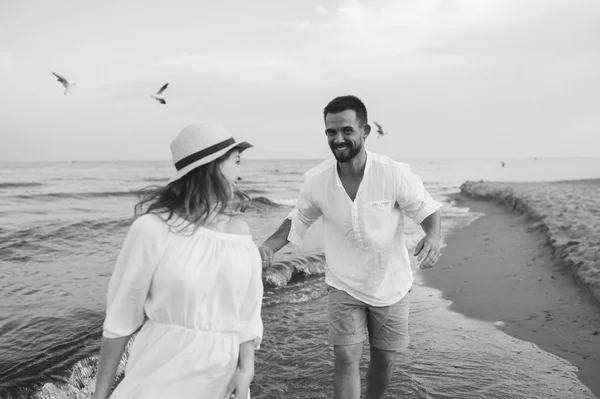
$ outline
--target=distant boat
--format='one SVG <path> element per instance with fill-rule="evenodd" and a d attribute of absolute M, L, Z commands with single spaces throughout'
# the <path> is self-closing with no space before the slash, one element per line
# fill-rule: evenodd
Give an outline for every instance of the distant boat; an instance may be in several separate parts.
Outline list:
<path fill-rule="evenodd" d="M 501 165 L 504 169 L 505 165 L 506 165 L 504 161 L 502 161 Z"/>

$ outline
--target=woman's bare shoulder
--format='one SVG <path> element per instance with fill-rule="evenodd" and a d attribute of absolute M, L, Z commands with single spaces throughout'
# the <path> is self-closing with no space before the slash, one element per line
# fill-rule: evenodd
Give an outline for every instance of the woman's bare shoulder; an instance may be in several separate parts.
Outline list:
<path fill-rule="evenodd" d="M 229 221 L 226 226 L 227 233 L 245 235 L 250 235 L 250 229 L 246 221 L 242 217 L 238 216 L 233 216 Z"/>

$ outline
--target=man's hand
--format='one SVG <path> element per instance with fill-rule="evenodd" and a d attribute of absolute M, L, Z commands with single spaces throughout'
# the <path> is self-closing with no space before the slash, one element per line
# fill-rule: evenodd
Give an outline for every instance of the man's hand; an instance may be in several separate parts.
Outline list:
<path fill-rule="evenodd" d="M 254 371 L 245 370 L 238 367 L 235 372 L 230 382 L 229 382 L 225 396 L 221 399 L 229 399 L 233 398 L 238 399 L 248 399 L 249 387 L 254 375 Z"/>
<path fill-rule="evenodd" d="M 441 256 L 440 245 L 440 237 L 436 235 L 427 235 L 422 239 L 420 240 L 415 249 L 414 254 L 419 262 L 421 262 L 419 267 L 422 269 L 430 268 L 436 264 L 438 260 Z"/>
<path fill-rule="evenodd" d="M 262 266 L 263 270 L 264 270 L 271 266 L 274 256 L 274 251 L 268 246 L 263 244 L 259 247 L 259 251 L 261 256 L 262 262 Z"/>

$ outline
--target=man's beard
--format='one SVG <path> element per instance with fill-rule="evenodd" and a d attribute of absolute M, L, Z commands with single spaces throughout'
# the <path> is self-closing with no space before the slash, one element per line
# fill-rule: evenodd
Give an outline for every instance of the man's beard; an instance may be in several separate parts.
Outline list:
<path fill-rule="evenodd" d="M 362 147 L 361 145 L 355 146 L 353 142 L 344 142 L 348 146 L 345 150 L 341 152 L 336 150 L 336 145 L 331 143 L 330 147 L 335 157 L 338 162 L 343 163 L 347 162 L 354 158 L 354 157 L 360 153 Z"/>

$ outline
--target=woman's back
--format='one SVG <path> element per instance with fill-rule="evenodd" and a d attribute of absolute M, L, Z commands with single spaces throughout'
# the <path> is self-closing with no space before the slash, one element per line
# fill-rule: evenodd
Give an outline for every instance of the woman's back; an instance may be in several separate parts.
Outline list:
<path fill-rule="evenodd" d="M 129 252 L 134 256 L 142 256 L 141 262 L 129 257 L 126 265 L 141 264 L 134 278 L 126 272 L 121 279 L 112 279 L 109 289 L 109 306 L 105 327 L 106 331 L 122 331 L 137 327 L 130 324 L 132 314 L 146 314 L 148 318 L 136 339 L 137 343 L 128 362 L 128 369 L 134 367 L 145 375 L 153 373 L 155 365 L 161 365 L 161 370 L 176 379 L 181 382 L 181 370 L 186 368 L 187 355 L 180 355 L 178 359 L 169 359 L 170 355 L 185 347 L 185 352 L 197 359 L 202 352 L 210 357 L 221 356 L 219 361 L 232 362 L 237 358 L 237 346 L 245 340 L 253 340 L 258 348 L 262 334 L 262 324 L 259 316 L 262 293 L 261 266 L 260 254 L 250 235 L 236 232 L 247 232 L 247 224 L 241 219 L 225 221 L 212 225 L 221 230 L 189 226 L 181 230 L 182 220 L 170 220 L 169 224 L 158 215 L 147 214 L 138 218 L 131 227 L 130 234 L 136 235 L 139 248 Z M 137 389 L 142 382 L 131 377 L 121 388 L 117 397 L 127 397 L 126 392 Z M 210 362 L 206 364 L 197 363 L 203 370 L 208 370 L 215 365 Z M 139 285 L 141 281 L 148 281 L 147 289 Z M 148 348 L 161 348 L 160 353 L 155 353 Z M 156 262 L 154 270 L 146 265 Z M 185 384 L 181 385 L 184 392 L 188 392 Z M 196 369 L 194 375 L 202 370 Z M 213 348 L 220 348 L 216 353 Z M 115 272 L 119 270 L 118 262 Z"/>
<path fill-rule="evenodd" d="M 210 223 L 203 226 L 207 229 L 230 234 L 250 235 L 250 229 L 246 221 L 242 217 L 238 216 L 231 216 L 219 214 L 214 219 L 210 221 Z"/>

